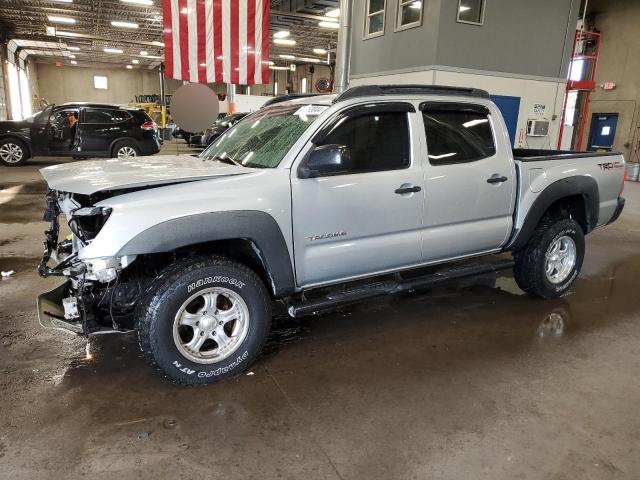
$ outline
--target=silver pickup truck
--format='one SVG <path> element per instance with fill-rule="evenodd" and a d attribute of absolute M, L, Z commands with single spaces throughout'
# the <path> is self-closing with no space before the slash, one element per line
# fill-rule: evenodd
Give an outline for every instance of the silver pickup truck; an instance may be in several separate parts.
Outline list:
<path fill-rule="evenodd" d="M 567 292 L 580 270 L 585 252 L 585 235 L 616 220 L 622 210 L 624 160 L 621 155 L 554 151 L 512 150 L 502 116 L 486 92 L 474 89 L 431 86 L 365 86 L 352 88 L 340 95 L 313 96 L 273 104 L 243 119 L 197 157 L 160 156 L 75 163 L 47 167 L 41 171 L 49 186 L 45 219 L 50 222 L 40 274 L 64 276 L 65 283 L 38 298 L 41 324 L 81 334 L 137 330 L 141 350 L 166 378 L 182 384 L 209 383 L 241 372 L 255 360 L 267 336 L 274 302 L 283 303 L 291 316 L 306 315 L 380 295 L 406 291 L 465 276 L 513 267 L 517 284 L 530 295 L 551 299 Z M 73 235 L 60 242 L 59 217 L 62 212 Z"/>

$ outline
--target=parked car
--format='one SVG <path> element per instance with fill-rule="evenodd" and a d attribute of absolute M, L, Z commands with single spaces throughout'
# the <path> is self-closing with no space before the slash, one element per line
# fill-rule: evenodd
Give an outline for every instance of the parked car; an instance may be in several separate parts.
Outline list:
<path fill-rule="evenodd" d="M 218 120 L 204 132 L 200 139 L 200 146 L 204 147 L 208 146 L 216 139 L 238 122 L 250 113 L 233 113 L 235 114 L 228 115 Z M 196 143 L 192 138 L 192 144 Z"/>
<path fill-rule="evenodd" d="M 380 295 L 404 292 L 465 276 L 513 267 L 517 285 L 532 296 L 550 299 L 566 294 L 580 271 L 585 253 L 585 235 L 616 220 L 623 209 L 624 161 L 621 155 L 558 151 L 512 150 L 503 117 L 486 92 L 474 89 L 428 86 L 361 86 L 336 95 L 303 98 L 271 105 L 242 120 L 197 158 L 187 156 L 140 159 L 138 163 L 96 161 L 41 169 L 50 189 L 45 217 L 51 223 L 39 272 L 66 278 L 58 288 L 38 297 L 41 324 L 82 334 L 137 329 L 142 353 L 170 380 L 184 384 L 208 383 L 237 374 L 254 362 L 270 329 L 272 301 L 280 301 L 295 318 Z M 63 212 L 74 235 L 71 241 L 58 242 L 58 216 Z M 50 267 L 51 257 L 60 263 Z"/>
<path fill-rule="evenodd" d="M 142 155 L 153 155 L 159 151 L 160 143 L 156 125 L 143 110 L 106 104 L 82 103 L 68 103 L 58 106 L 50 105 L 40 112 L 22 121 L 0 121 L 0 161 L 3 165 L 15 166 L 24 165 L 31 156 L 114 157 L 130 157 Z"/>

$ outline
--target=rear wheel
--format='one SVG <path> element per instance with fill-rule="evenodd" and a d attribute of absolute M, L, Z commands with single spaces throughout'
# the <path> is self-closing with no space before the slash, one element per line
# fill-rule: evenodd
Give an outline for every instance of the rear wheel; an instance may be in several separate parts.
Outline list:
<path fill-rule="evenodd" d="M 212 383 L 242 372 L 255 360 L 265 342 L 271 320 L 271 302 L 264 285 L 258 276 L 246 266 L 218 257 L 210 259 L 190 260 L 172 267 L 154 283 L 140 308 L 138 333 L 141 350 L 158 370 L 174 382 L 188 385 Z"/>
<path fill-rule="evenodd" d="M 530 295 L 546 299 L 559 297 L 566 293 L 579 273 L 584 259 L 585 247 L 584 235 L 582 229 L 578 223 L 571 219 L 559 219 L 545 218 L 540 223 L 526 246 L 515 254 L 515 260 L 514 277 L 519 287 Z"/>
<path fill-rule="evenodd" d="M 114 147 L 112 153 L 112 158 L 127 158 L 140 156 L 140 150 L 138 146 L 134 143 L 130 141 L 123 141 L 117 143 Z"/>
<path fill-rule="evenodd" d="M 0 163 L 7 166 L 20 166 L 25 164 L 30 157 L 28 149 L 24 143 L 19 140 L 13 139 L 4 139 L 0 141 Z"/>

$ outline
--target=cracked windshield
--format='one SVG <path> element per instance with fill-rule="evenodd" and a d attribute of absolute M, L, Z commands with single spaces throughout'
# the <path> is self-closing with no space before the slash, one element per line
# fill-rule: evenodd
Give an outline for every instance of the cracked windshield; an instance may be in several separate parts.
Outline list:
<path fill-rule="evenodd" d="M 276 105 L 255 113 L 246 118 L 228 131 L 202 153 L 201 157 L 208 160 L 213 160 L 240 165 L 252 168 L 274 168 L 278 166 L 291 147 L 322 111 L 326 110 L 329 106 L 309 105 Z"/>

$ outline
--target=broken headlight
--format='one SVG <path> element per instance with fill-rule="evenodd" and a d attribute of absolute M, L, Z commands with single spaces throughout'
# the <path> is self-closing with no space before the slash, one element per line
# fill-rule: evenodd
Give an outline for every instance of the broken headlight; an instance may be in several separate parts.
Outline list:
<path fill-rule="evenodd" d="M 68 224 L 71 230 L 82 242 L 86 243 L 94 239 L 102 228 L 111 214 L 112 209 L 107 207 L 85 207 L 74 210 Z"/>

